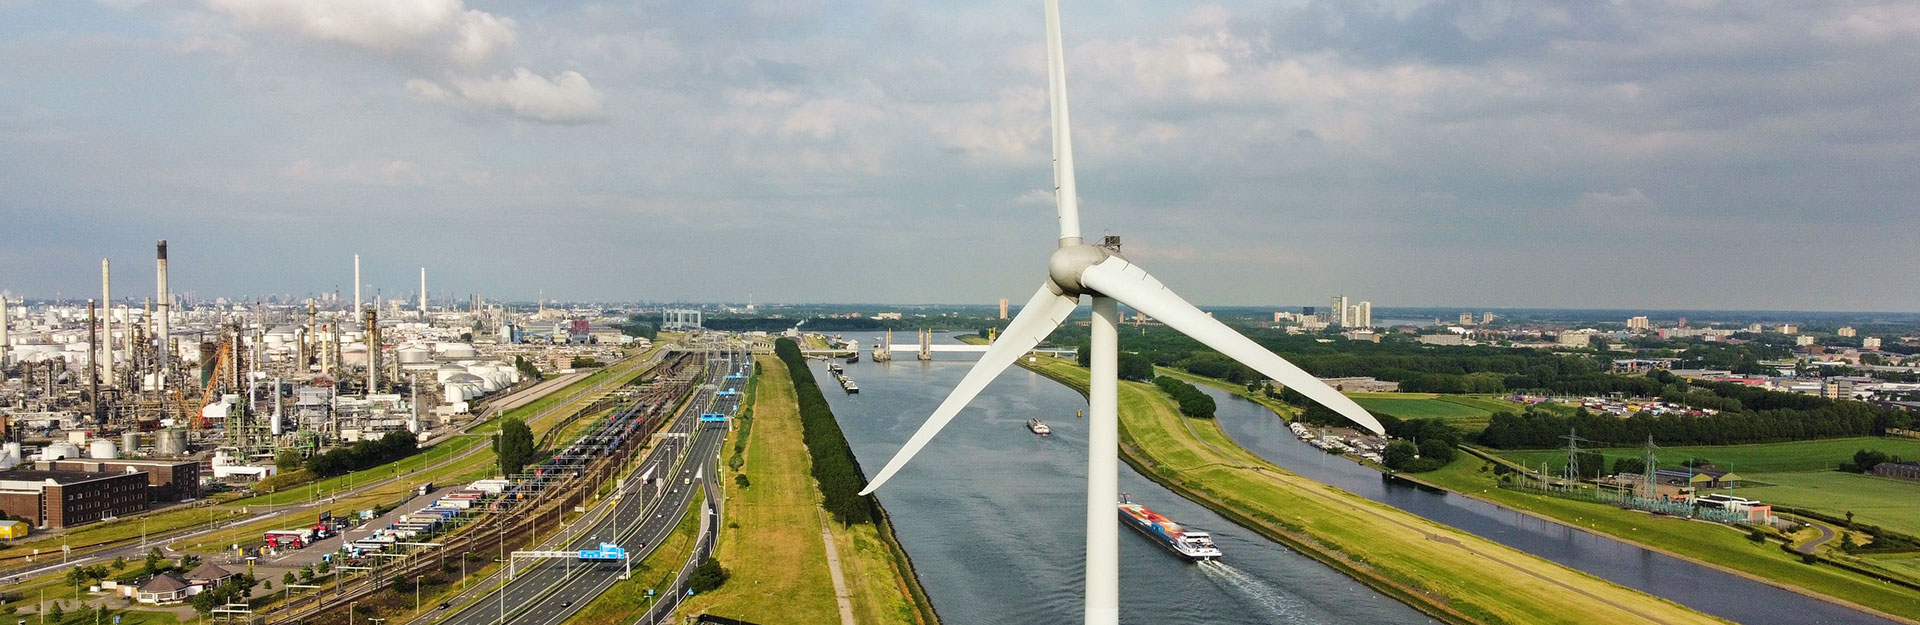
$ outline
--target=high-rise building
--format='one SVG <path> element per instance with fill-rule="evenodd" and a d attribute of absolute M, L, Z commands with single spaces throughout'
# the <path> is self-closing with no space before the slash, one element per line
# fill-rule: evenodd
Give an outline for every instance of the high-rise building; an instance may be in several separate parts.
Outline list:
<path fill-rule="evenodd" d="M 1362 301 L 1357 305 L 1358 313 L 1356 321 L 1356 325 L 1363 328 L 1370 328 L 1374 327 L 1371 316 L 1371 301 Z"/>
<path fill-rule="evenodd" d="M 1862 339 L 1862 345 L 1863 349 L 1878 350 L 1882 347 L 1882 340 L 1877 337 L 1866 337 Z"/>
<path fill-rule="evenodd" d="M 1330 302 L 1329 321 L 1330 324 L 1336 324 L 1343 327 L 1351 325 L 1351 321 L 1348 315 L 1349 306 L 1348 301 L 1348 297 L 1344 295 L 1340 295 L 1332 298 Z"/>
<path fill-rule="evenodd" d="M 1481 325 L 1490 325 L 1495 319 L 1495 314 L 1489 311 L 1483 313 L 1480 321 Z"/>
<path fill-rule="evenodd" d="M 1630 330 L 1647 330 L 1651 328 L 1649 318 L 1645 316 L 1637 316 L 1629 318 L 1626 322 L 1626 327 Z"/>
<path fill-rule="evenodd" d="M 1009 317 L 1009 299 L 1002 297 L 999 301 L 999 320 L 1007 320 Z"/>
<path fill-rule="evenodd" d="M 1836 331 L 1837 336 L 1842 337 L 1855 337 L 1857 334 L 1857 330 L 1852 327 L 1848 326 L 1839 328 Z"/>
<path fill-rule="evenodd" d="M 1464 326 L 1471 326 L 1475 324 L 1473 313 L 1467 312 L 1459 313 L 1458 320 L 1458 324 Z"/>

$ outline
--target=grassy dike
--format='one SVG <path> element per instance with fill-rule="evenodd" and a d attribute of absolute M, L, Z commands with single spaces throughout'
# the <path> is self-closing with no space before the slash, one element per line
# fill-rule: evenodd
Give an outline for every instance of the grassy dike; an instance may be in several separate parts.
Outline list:
<path fill-rule="evenodd" d="M 1772 542 L 1759 545 L 1748 540 L 1745 532 L 1723 525 L 1654 515 L 1603 504 L 1542 496 L 1498 488 L 1491 472 L 1478 472 L 1484 461 L 1470 454 L 1463 454 L 1456 461 L 1436 471 L 1410 475 L 1413 479 L 1445 490 L 1589 532 L 1599 534 L 1747 578 L 1908 623 L 1920 623 L 1920 593 L 1829 566 L 1807 565 Z M 1225 390 L 1281 413 L 1295 410 L 1282 402 L 1247 392 L 1244 387 L 1171 369 L 1156 368 L 1158 373 Z M 1715 447 L 1680 448 L 1711 457 L 1715 456 Z M 1851 444 L 1826 444 L 1837 451 L 1860 446 Z"/>
<path fill-rule="evenodd" d="M 1340 490 L 1287 472 L 1234 445 L 1212 420 L 1183 418 L 1153 386 L 1123 381 L 1119 390 L 1122 459 L 1151 479 L 1243 525 L 1349 575 L 1371 587 L 1445 622 L 1482 624 L 1719 623 L 1723 621 Z M 1064 359 L 1043 358 L 1021 364 L 1084 393 L 1089 372 Z"/>
<path fill-rule="evenodd" d="M 736 428 L 732 436 L 747 435 L 742 467 L 729 473 L 748 476 L 751 485 L 742 489 L 730 483 L 725 522 L 715 556 L 734 574 L 722 588 L 689 601 L 683 614 L 707 613 L 757 622 L 835 625 L 841 621 L 820 532 L 823 522 L 831 530 L 858 623 L 937 623 L 908 562 L 884 523 L 843 526 L 824 519 L 803 436 L 794 384 L 786 367 L 778 358 L 760 357 L 749 394 L 751 419 Z"/>

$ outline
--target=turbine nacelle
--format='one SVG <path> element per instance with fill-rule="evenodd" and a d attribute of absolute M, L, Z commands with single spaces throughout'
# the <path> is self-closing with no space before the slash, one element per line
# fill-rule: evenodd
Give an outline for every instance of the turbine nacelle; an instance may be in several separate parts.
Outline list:
<path fill-rule="evenodd" d="M 1049 278 L 1057 293 L 1070 296 L 1098 295 L 1083 285 L 1081 277 L 1086 270 L 1118 255 L 1115 250 L 1102 246 L 1081 243 L 1073 245 L 1064 245 L 1053 252 L 1048 261 Z"/>

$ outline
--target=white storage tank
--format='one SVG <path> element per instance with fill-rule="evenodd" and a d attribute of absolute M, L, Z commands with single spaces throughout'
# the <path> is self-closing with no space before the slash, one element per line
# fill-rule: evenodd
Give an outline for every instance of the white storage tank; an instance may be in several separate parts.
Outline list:
<path fill-rule="evenodd" d="M 79 448 L 71 443 L 61 442 L 57 442 L 44 447 L 41 452 L 41 459 L 48 461 L 81 457 Z"/>
<path fill-rule="evenodd" d="M 89 458 L 98 459 L 118 459 L 118 452 L 116 444 L 111 439 L 94 439 L 89 445 Z"/>
<path fill-rule="evenodd" d="M 140 435 L 137 431 L 128 431 L 121 434 L 121 449 L 129 456 L 133 456 L 139 448 L 141 440 Z"/>

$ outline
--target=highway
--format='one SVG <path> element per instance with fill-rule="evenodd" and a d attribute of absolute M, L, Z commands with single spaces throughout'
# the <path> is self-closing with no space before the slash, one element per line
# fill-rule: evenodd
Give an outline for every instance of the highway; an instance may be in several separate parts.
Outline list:
<path fill-rule="evenodd" d="M 711 486 L 717 482 L 719 448 L 724 441 L 728 424 L 700 422 L 701 413 L 735 414 L 752 361 L 747 354 L 737 352 L 709 361 L 708 380 L 670 426 L 662 444 L 655 447 L 620 490 L 613 512 L 595 519 L 589 527 L 571 534 L 562 547 L 546 547 L 563 551 L 595 548 L 602 542 L 615 542 L 627 550 L 632 561 L 641 560 L 672 532 L 690 503 L 696 480 Z M 552 625 L 565 620 L 619 580 L 626 568 L 619 562 L 542 562 L 522 558 L 517 576 L 502 591 L 494 590 L 439 622 L 451 625 L 482 625 L 507 622 L 532 625 Z"/>

